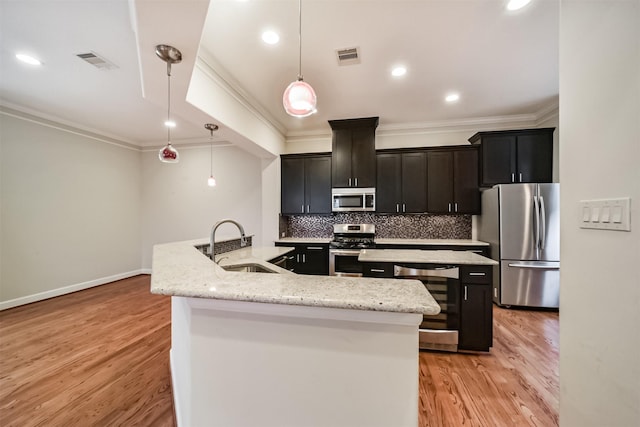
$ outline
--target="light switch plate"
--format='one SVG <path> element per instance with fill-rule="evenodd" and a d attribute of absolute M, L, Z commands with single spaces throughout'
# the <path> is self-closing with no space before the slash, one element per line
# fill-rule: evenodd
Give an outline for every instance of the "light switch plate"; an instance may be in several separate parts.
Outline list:
<path fill-rule="evenodd" d="M 579 218 L 580 228 L 601 229 L 606 230 L 627 231 L 631 231 L 630 216 L 630 209 L 631 199 L 627 197 L 625 198 L 590 200 L 584 200 L 580 201 Z"/>

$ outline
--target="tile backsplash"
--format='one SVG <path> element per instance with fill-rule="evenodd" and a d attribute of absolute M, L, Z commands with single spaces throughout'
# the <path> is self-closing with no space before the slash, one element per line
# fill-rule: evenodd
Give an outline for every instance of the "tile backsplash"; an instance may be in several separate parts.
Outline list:
<path fill-rule="evenodd" d="M 368 213 L 340 213 L 332 215 L 307 215 L 280 217 L 280 236 L 284 232 L 286 237 L 332 237 L 333 231 L 333 224 L 348 223 L 371 223 L 376 225 L 376 237 L 383 238 L 432 239 L 471 239 L 472 233 L 472 215 L 380 215 Z"/>

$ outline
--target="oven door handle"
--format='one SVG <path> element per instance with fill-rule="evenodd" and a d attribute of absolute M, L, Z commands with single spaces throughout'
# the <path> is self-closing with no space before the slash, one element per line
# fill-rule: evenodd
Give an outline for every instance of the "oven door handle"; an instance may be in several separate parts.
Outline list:
<path fill-rule="evenodd" d="M 330 249 L 330 251 L 329 251 L 331 255 L 359 255 L 361 250 L 357 249 Z"/>

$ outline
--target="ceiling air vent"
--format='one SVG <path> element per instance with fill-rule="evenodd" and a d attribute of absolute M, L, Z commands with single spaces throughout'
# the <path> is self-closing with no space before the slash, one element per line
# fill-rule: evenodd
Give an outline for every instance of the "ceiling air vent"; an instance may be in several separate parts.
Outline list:
<path fill-rule="evenodd" d="M 104 70 L 109 70 L 118 68 L 116 65 L 108 61 L 102 57 L 92 52 L 87 53 L 77 54 L 77 56 L 92 65 L 99 69 Z"/>
<path fill-rule="evenodd" d="M 336 50 L 338 62 L 339 65 L 349 65 L 356 64 L 360 63 L 360 57 L 359 52 L 357 47 L 352 48 L 348 48 Z"/>

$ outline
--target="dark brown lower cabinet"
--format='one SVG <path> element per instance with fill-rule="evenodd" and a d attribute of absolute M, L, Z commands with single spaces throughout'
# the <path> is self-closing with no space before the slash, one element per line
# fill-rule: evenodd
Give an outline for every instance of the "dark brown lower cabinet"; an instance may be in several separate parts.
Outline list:
<path fill-rule="evenodd" d="M 276 242 L 274 246 L 289 247 L 295 247 L 294 251 L 289 253 L 288 269 L 298 274 L 321 275 L 329 275 L 329 246 L 327 243 L 315 244 L 296 244 Z"/>
<path fill-rule="evenodd" d="M 461 281 L 460 324 L 458 348 L 462 350 L 477 351 L 488 351 L 492 345 L 493 334 L 492 287 L 492 266 L 461 266 Z"/>

